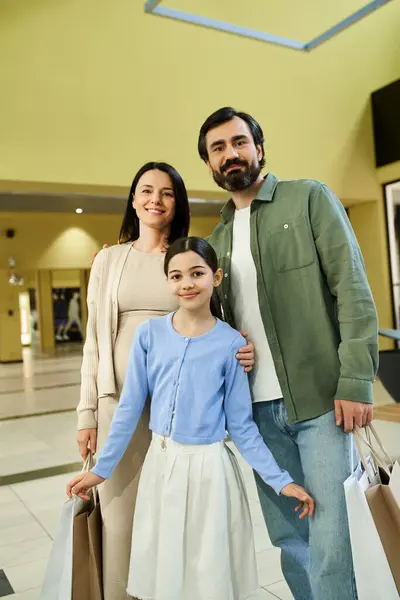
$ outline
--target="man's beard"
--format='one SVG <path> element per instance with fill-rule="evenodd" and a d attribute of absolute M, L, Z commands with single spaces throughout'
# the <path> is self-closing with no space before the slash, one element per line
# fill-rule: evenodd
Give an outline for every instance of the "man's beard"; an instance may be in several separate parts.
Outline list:
<path fill-rule="evenodd" d="M 236 159 L 235 160 L 227 161 L 220 172 L 213 170 L 213 177 L 218 186 L 230 192 L 236 192 L 245 190 L 251 187 L 257 180 L 261 171 L 260 163 L 255 160 L 252 164 Z M 245 168 L 227 172 L 227 169 L 234 165 L 239 165 Z"/>

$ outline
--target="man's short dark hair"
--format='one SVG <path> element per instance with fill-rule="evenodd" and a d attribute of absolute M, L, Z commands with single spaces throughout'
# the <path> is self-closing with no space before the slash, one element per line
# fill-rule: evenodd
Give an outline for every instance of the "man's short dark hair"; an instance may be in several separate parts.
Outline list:
<path fill-rule="evenodd" d="M 206 136 L 209 131 L 231 120 L 236 116 L 246 122 L 252 135 L 254 142 L 256 146 L 261 146 L 262 152 L 262 157 L 260 163 L 261 168 L 263 168 L 265 164 L 264 137 L 262 129 L 256 120 L 250 115 L 244 112 L 239 112 L 231 107 L 225 107 L 216 111 L 206 119 L 200 130 L 198 142 L 198 151 L 200 156 L 206 163 L 209 159 L 206 144 Z"/>

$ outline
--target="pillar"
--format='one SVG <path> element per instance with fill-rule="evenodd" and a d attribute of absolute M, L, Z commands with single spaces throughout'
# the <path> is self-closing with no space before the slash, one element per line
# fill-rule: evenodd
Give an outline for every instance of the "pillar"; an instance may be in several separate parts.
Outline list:
<path fill-rule="evenodd" d="M 50 270 L 39 270 L 36 274 L 36 286 L 38 321 L 41 351 L 47 354 L 54 355 L 55 353 L 55 343 L 54 320 L 53 308 L 52 287 L 52 276 Z"/>
<path fill-rule="evenodd" d="M 8 271 L 0 271 L 0 363 L 22 362 L 21 327 L 19 305 L 19 296 L 20 288 L 12 286 L 8 283 Z"/>

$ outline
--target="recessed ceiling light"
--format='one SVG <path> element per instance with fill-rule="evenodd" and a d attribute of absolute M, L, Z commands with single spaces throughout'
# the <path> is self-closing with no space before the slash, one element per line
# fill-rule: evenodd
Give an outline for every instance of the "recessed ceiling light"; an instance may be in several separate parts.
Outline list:
<path fill-rule="evenodd" d="M 83 209 L 81 208 L 76 208 L 75 212 L 78 214 L 82 214 L 83 213 Z"/>

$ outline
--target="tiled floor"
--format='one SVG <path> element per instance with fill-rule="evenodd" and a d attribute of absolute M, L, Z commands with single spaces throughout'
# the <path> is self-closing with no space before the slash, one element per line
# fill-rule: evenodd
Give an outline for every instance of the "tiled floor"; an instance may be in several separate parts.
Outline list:
<path fill-rule="evenodd" d="M 12 600 L 37 600 L 62 505 L 65 500 L 65 485 L 73 473 L 43 478 L 41 474 L 59 473 L 77 469 L 80 462 L 76 444 L 76 421 L 75 410 L 79 393 L 80 349 L 72 345 L 59 350 L 60 355 L 55 358 L 35 357 L 30 349 L 24 352 L 24 364 L 0 365 L 0 597 L 5 595 Z M 257 600 L 291 600 L 292 596 L 282 576 L 279 551 L 272 546 L 267 534 L 251 471 L 248 465 L 239 457 L 248 490 L 255 537 L 260 588 Z M 399 434 L 400 424 L 377 420 L 376 425 L 389 452 L 400 458 Z M 375 397 L 378 405 L 388 404 L 392 401 L 378 381 L 375 387 Z"/>
<path fill-rule="evenodd" d="M 3 483 L 2 479 L 14 475 L 28 474 L 40 470 L 52 468 L 60 468 L 66 465 L 73 464 L 80 460 L 76 442 L 76 415 L 73 411 L 65 414 L 51 414 L 40 416 L 0 422 L 0 483 Z"/>
<path fill-rule="evenodd" d="M 39 598 L 40 587 L 44 574 L 53 538 L 55 533 L 62 504 L 65 500 L 65 484 L 72 475 L 61 475 L 40 480 L 26 482 L 0 488 L 0 565 L 16 594 L 9 596 L 10 600 L 35 600 Z M 244 471 L 253 515 L 259 577 L 259 582 L 262 587 L 256 600 L 280 599 L 288 600 L 292 597 L 283 579 L 280 564 L 279 551 L 271 546 L 263 520 L 251 472 L 246 464 Z"/>
<path fill-rule="evenodd" d="M 30 348 L 24 349 L 24 362 L 10 365 L 0 365 L 0 420 L 23 417 L 29 415 L 34 415 L 75 409 L 79 393 L 81 354 L 81 348 L 70 344 L 70 349 L 62 348 L 62 355 L 52 358 L 36 358 Z"/>

